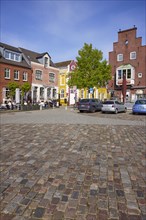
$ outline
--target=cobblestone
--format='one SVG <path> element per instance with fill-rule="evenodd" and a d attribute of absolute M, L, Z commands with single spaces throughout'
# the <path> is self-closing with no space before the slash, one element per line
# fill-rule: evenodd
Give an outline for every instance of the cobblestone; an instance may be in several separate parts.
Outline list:
<path fill-rule="evenodd" d="M 95 220 L 144 220 L 146 216 L 146 184 L 145 171 L 146 165 L 145 161 L 146 157 L 145 116 L 134 116 L 129 113 L 116 115 L 112 114 L 107 114 L 103 115 L 99 113 L 91 114 L 81 114 L 76 111 L 67 110 L 63 109 L 56 109 L 32 112 L 5 113 L 1 115 L 2 126 L 1 127 L 1 152 L 0 157 L 1 203 L 0 220 L 53 220 Z"/>

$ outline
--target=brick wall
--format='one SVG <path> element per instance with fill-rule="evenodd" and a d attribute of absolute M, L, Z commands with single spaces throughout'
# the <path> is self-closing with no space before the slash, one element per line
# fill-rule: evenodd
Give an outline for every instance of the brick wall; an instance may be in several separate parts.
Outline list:
<path fill-rule="evenodd" d="M 3 100 L 2 99 L 3 96 L 2 95 L 3 88 L 6 88 L 8 84 L 8 83 L 13 82 L 18 82 L 19 85 L 21 85 L 27 81 L 23 81 L 23 72 L 27 72 L 28 74 L 28 81 L 26 82 L 32 83 L 32 70 L 30 69 L 25 68 L 11 65 L 7 64 L 0 63 L 0 102 L 1 104 Z M 10 79 L 5 79 L 4 75 L 5 69 L 5 68 L 9 68 L 10 70 Z M 19 72 L 19 80 L 14 80 L 14 70 L 18 70 Z"/>

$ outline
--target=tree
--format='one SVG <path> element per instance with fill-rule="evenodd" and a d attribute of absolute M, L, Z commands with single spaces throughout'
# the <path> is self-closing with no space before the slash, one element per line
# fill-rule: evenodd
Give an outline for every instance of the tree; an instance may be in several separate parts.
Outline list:
<path fill-rule="evenodd" d="M 16 88 L 19 88 L 19 84 L 16 82 L 10 82 L 10 84 L 9 82 L 7 86 L 9 90 L 9 95 L 12 100 L 14 99 Z"/>
<path fill-rule="evenodd" d="M 22 93 L 21 94 L 23 98 L 25 94 L 26 93 L 31 89 L 31 85 L 27 82 L 26 82 L 21 86 L 21 91 Z"/>
<path fill-rule="evenodd" d="M 103 60 L 103 55 L 101 51 L 96 49 L 94 49 L 92 48 L 92 44 L 89 44 L 89 45 L 85 43 L 82 49 L 78 51 L 79 56 L 76 57 L 77 62 L 77 66 L 74 71 L 70 72 L 69 75 L 68 85 L 71 86 L 77 86 L 78 89 L 87 89 L 95 87 L 98 88 L 106 85 L 106 84 L 111 78 L 111 69 L 110 65 L 108 65 L 106 60 Z"/>
<path fill-rule="evenodd" d="M 23 99 L 27 92 L 31 89 L 31 85 L 27 82 L 26 82 L 20 87 L 21 89 L 21 103 L 23 103 Z"/>

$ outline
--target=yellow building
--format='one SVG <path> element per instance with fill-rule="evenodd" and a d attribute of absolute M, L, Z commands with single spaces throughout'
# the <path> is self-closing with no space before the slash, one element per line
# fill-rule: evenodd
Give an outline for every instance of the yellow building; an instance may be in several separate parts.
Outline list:
<path fill-rule="evenodd" d="M 58 84 L 59 92 L 59 99 L 60 105 L 71 105 L 75 104 L 76 90 L 75 88 L 69 88 L 67 84 L 68 78 L 68 73 L 72 71 L 73 70 L 74 70 L 76 64 L 75 61 L 71 60 L 67 60 L 69 61 L 66 61 L 55 63 L 56 66 L 59 70 L 59 86 Z"/>
<path fill-rule="evenodd" d="M 104 88 L 98 88 L 98 90 L 95 86 L 94 88 L 89 90 L 87 89 L 82 89 L 78 91 L 78 99 L 81 98 L 81 99 L 84 98 L 94 98 L 92 97 L 97 98 L 101 100 L 104 101 L 104 100 L 109 98 L 107 90 L 104 86 Z"/>

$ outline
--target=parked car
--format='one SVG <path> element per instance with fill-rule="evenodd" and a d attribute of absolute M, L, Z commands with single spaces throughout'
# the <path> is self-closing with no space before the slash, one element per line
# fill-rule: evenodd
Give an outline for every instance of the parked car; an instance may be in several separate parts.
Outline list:
<path fill-rule="evenodd" d="M 90 112 L 101 111 L 102 103 L 102 101 L 98 99 L 93 98 L 89 99 L 91 98 L 87 98 L 85 99 L 81 99 L 78 104 L 78 110 L 81 112 Z"/>
<path fill-rule="evenodd" d="M 146 99 L 139 99 L 141 100 L 137 100 L 133 106 L 132 111 L 133 114 L 146 114 Z"/>
<path fill-rule="evenodd" d="M 122 103 L 116 100 L 108 100 L 104 102 L 103 103 L 102 110 L 101 108 L 102 113 L 108 112 L 112 112 L 116 114 L 120 112 L 126 112 L 127 110 L 126 106 Z"/>

